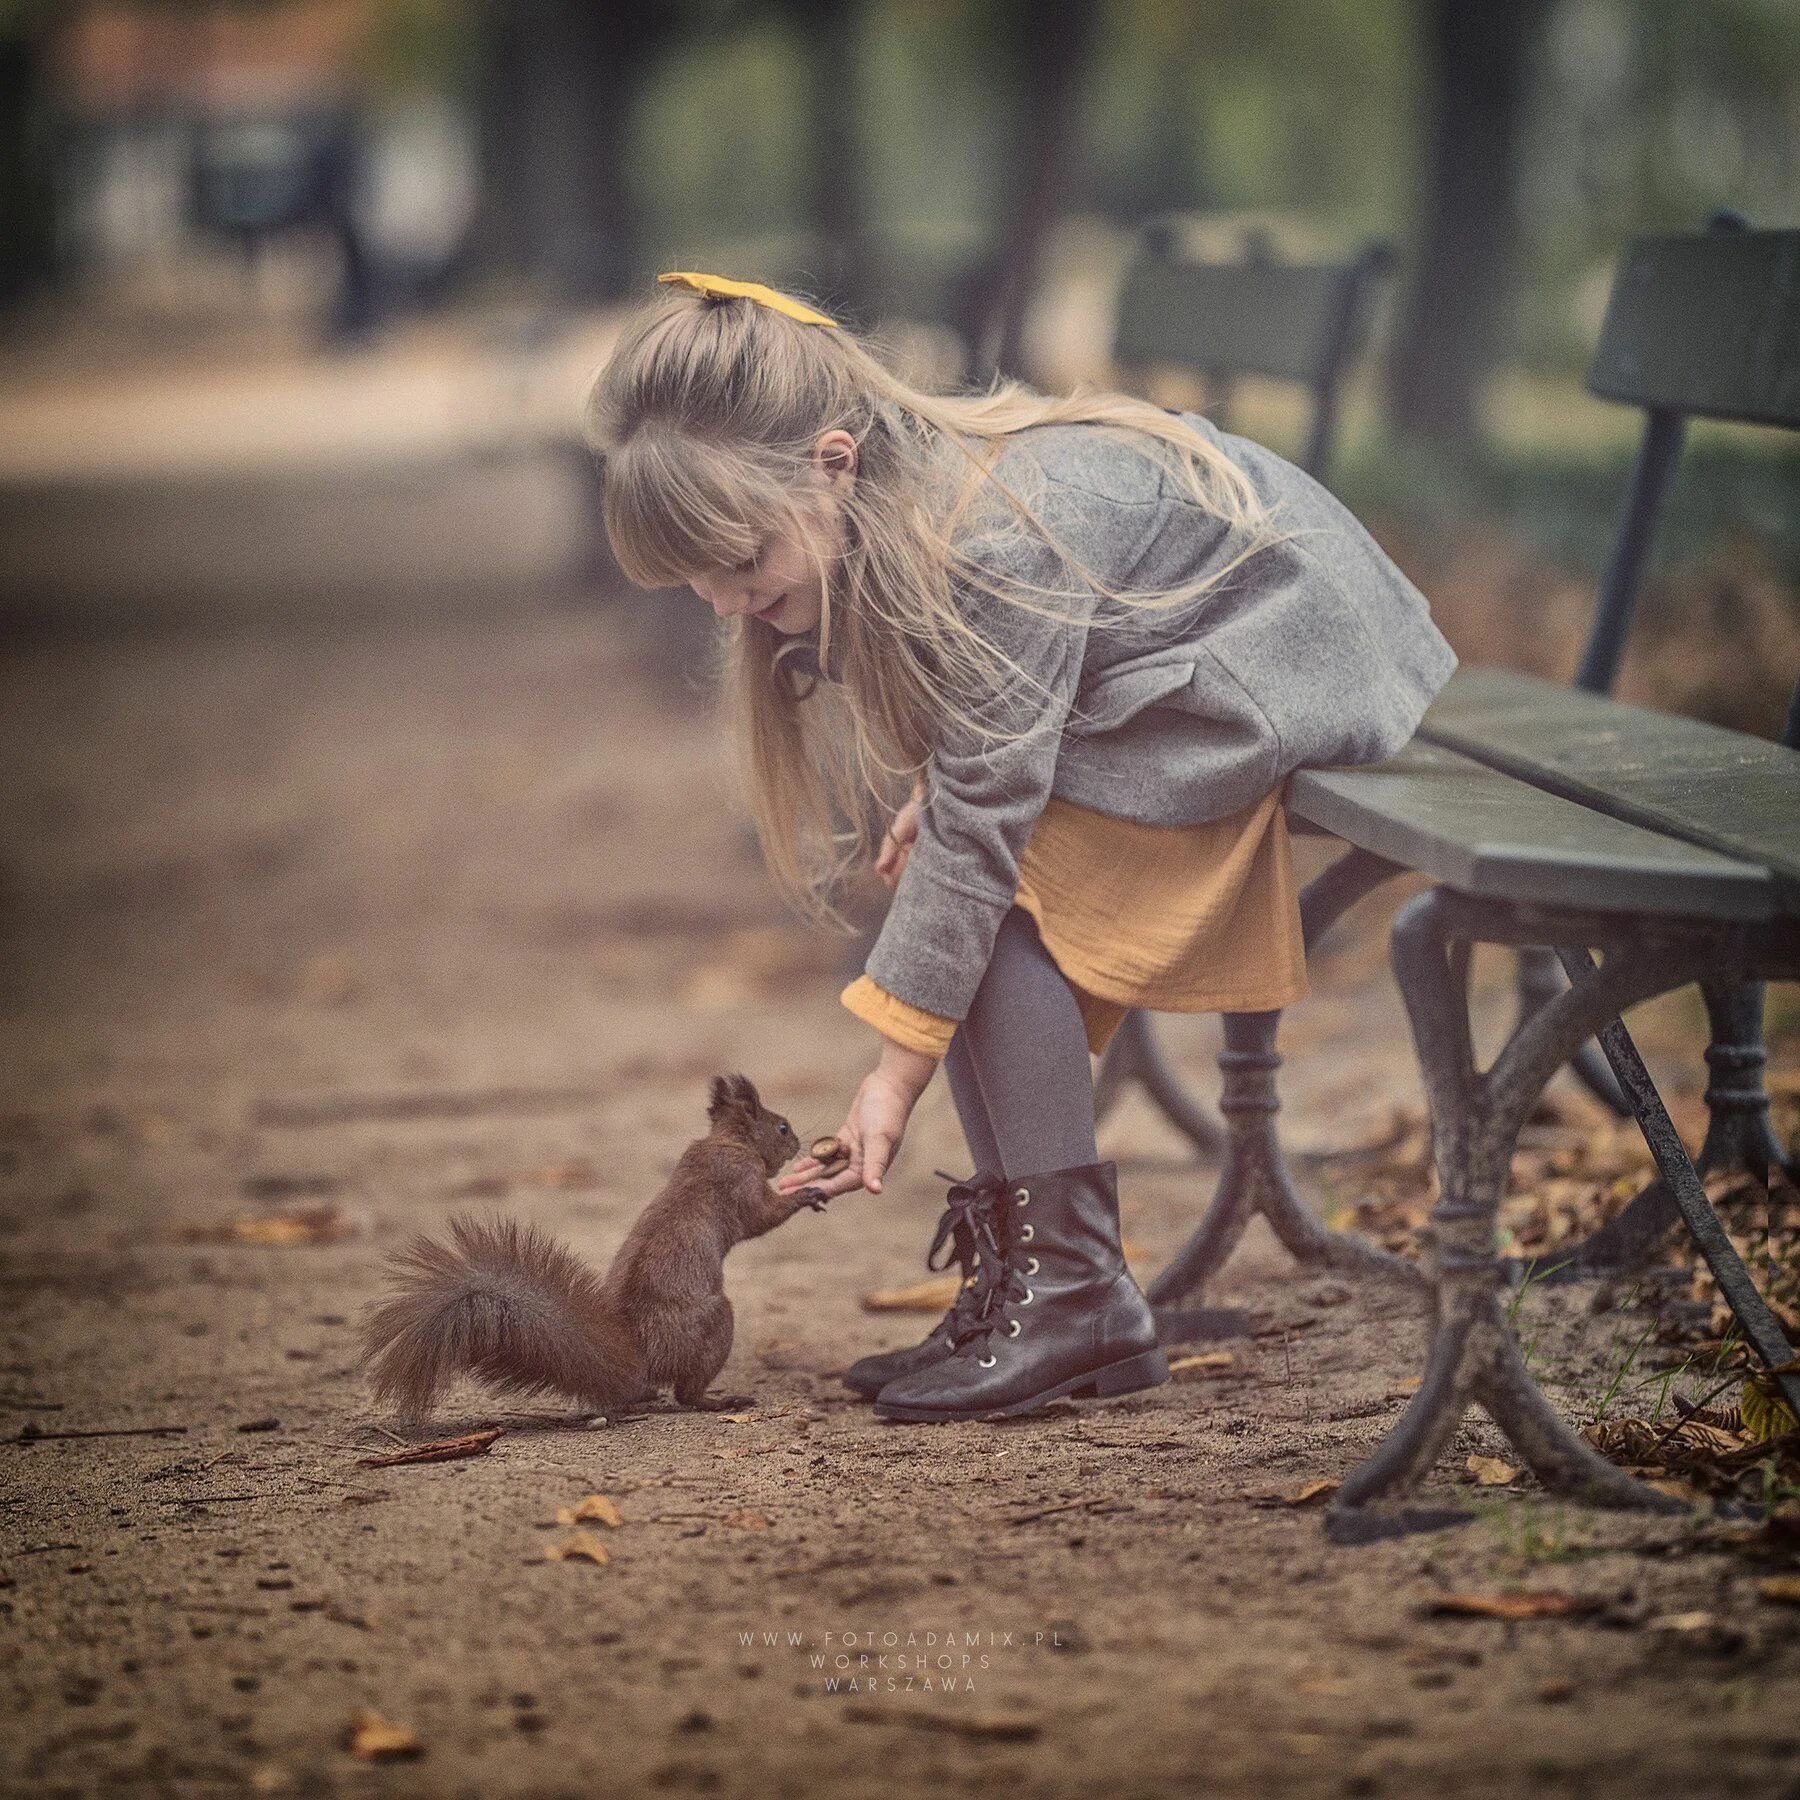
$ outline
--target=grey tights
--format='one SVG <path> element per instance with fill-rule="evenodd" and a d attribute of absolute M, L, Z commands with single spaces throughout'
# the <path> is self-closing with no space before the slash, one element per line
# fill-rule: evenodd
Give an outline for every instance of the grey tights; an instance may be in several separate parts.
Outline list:
<path fill-rule="evenodd" d="M 1097 1162 L 1090 1066 L 1081 1016 L 1072 989 L 1044 947 L 1031 914 L 1015 906 L 1003 918 L 990 961 L 964 1021 L 959 1025 L 945 1058 L 946 1074 L 967 1145 L 976 1167 L 1010 1180 Z"/>

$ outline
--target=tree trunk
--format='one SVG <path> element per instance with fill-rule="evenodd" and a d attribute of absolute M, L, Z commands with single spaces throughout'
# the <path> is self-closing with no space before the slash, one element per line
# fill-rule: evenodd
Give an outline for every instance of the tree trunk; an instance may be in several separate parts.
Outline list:
<path fill-rule="evenodd" d="M 1518 247 L 1517 164 L 1531 48 L 1550 0 L 1420 0 L 1430 112 L 1422 212 L 1413 277 L 1402 307 L 1390 376 L 1389 419 L 1399 433 L 1448 447 L 1468 446 L 1477 437 L 1482 390 L 1505 346 Z"/>
<path fill-rule="evenodd" d="M 1006 0 L 1017 77 L 1014 102 L 1016 124 L 1015 151 L 1004 218 L 1005 242 L 995 270 L 982 339 L 995 342 L 991 358 L 978 358 L 979 373 L 1025 376 L 1024 328 L 1038 284 L 1045 241 L 1061 209 L 1079 159 L 1081 85 L 1101 8 L 1086 0 Z"/>
<path fill-rule="evenodd" d="M 53 264 L 52 188 L 49 156 L 45 54 L 39 27 L 28 21 L 0 36 L 0 312 L 19 305 L 49 281 Z"/>
<path fill-rule="evenodd" d="M 822 299 L 851 317 L 859 317 L 868 298 L 866 259 L 868 248 L 862 145 L 858 129 L 862 106 L 859 48 L 865 7 L 862 0 L 783 0 L 782 6 L 803 73 L 806 91 L 805 202 L 819 249 L 813 276 Z"/>
<path fill-rule="evenodd" d="M 637 93 L 668 19 L 637 6 L 588 4 L 586 0 L 491 0 L 486 10 L 480 123 L 486 197 L 481 235 L 491 262 L 542 281 L 559 298 L 577 303 L 613 299 L 625 292 L 636 274 L 639 226 L 627 160 L 629 124 Z"/>

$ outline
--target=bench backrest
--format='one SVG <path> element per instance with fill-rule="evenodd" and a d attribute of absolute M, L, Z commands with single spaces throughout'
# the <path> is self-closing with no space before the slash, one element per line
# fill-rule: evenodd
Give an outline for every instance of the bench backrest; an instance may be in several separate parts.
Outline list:
<path fill-rule="evenodd" d="M 1113 356 L 1122 369 L 1180 365 L 1204 375 L 1214 398 L 1223 396 L 1235 376 L 1257 375 L 1304 385 L 1311 393 L 1312 411 L 1301 467 L 1323 481 L 1332 450 L 1341 382 L 1364 345 L 1379 286 L 1395 263 L 1387 245 L 1372 241 L 1341 265 L 1278 262 L 1262 236 L 1249 238 L 1243 261 L 1203 262 L 1180 258 L 1167 227 L 1146 230 L 1126 279 L 1115 316 Z"/>
<path fill-rule="evenodd" d="M 1616 678 L 1662 503 L 1679 459 L 1690 416 L 1800 428 L 1800 230 L 1753 231 L 1735 214 L 1719 213 L 1701 233 L 1635 239 L 1621 260 L 1587 385 L 1595 394 L 1643 407 L 1647 416 L 1624 509 L 1575 684 L 1591 692 L 1609 693 Z"/>

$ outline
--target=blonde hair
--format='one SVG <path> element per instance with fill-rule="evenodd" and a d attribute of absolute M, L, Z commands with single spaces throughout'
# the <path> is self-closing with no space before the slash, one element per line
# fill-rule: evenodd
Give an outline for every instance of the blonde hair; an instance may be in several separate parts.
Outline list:
<path fill-rule="evenodd" d="M 932 394 L 908 382 L 852 331 L 805 324 L 751 300 L 671 292 L 630 319 L 589 395 L 589 439 L 604 461 L 604 522 L 616 560 L 630 581 L 664 588 L 751 559 L 772 527 L 806 542 L 816 492 L 805 482 L 820 433 L 844 429 L 858 445 L 855 478 L 844 495 L 843 553 L 825 575 L 817 658 L 838 680 L 800 685 L 786 662 L 794 645 L 768 624 L 737 615 L 721 631 L 720 690 L 748 772 L 748 797 L 768 866 L 782 892 L 810 917 L 842 923 L 831 902 L 845 874 L 870 859 L 882 819 L 926 766 L 933 743 L 950 720 L 983 737 L 1016 738 L 984 712 L 983 697 L 1023 672 L 965 617 L 954 596 L 958 582 L 1032 611 L 1067 617 L 1067 591 L 1049 583 L 996 582 L 973 547 L 1025 530 L 1051 549 L 1059 570 L 1129 608 L 1173 606 L 1200 597 L 1271 540 L 1269 516 L 1244 472 L 1192 425 L 1148 401 L 1104 390 L 1050 398 L 1008 379 L 976 393 Z M 1178 473 L 1199 505 L 1245 534 L 1244 549 L 1224 567 L 1180 589 L 1144 593 L 1108 588 L 1054 537 L 1030 503 L 992 472 L 1006 439 L 1031 427 L 1062 422 L 1124 428 L 1139 451 Z"/>

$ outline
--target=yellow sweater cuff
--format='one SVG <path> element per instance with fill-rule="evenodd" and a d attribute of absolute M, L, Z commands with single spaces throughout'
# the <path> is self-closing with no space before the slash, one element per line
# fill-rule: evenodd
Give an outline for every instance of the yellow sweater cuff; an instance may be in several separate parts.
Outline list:
<path fill-rule="evenodd" d="M 865 974 L 859 977 L 844 989 L 839 997 L 847 1009 L 882 1034 L 908 1048 L 938 1059 L 947 1052 L 958 1022 L 912 1006 L 884 990 Z"/>

